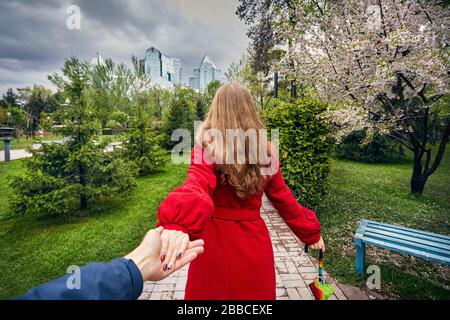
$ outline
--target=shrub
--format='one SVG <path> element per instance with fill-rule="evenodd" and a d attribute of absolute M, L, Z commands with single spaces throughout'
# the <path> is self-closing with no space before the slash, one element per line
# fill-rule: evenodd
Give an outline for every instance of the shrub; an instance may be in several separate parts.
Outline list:
<path fill-rule="evenodd" d="M 366 142 L 367 133 L 363 129 L 349 134 L 343 139 L 341 143 L 336 146 L 336 154 L 338 157 L 350 160 L 375 163 L 385 163 L 400 160 L 405 158 L 405 154 L 401 145 L 393 141 L 387 137 L 376 133 L 370 141 Z"/>
<path fill-rule="evenodd" d="M 307 98 L 302 98 L 295 102 L 288 102 L 276 101 L 274 106 L 264 109 L 263 113 L 263 117 L 269 129 L 279 129 L 279 145 L 281 169 L 284 178 L 298 200 L 309 207 L 315 207 L 326 192 L 327 188 L 327 178 L 330 166 L 329 160 L 332 148 L 332 143 L 329 137 L 330 128 L 328 124 L 321 118 L 321 114 L 326 110 L 326 105 L 320 102 Z"/>
<path fill-rule="evenodd" d="M 164 143 L 164 147 L 169 150 L 179 143 L 176 141 L 171 141 L 171 134 L 177 129 L 187 129 L 193 138 L 194 128 L 194 122 L 196 118 L 197 94 L 192 88 L 176 88 L 171 104 L 166 113 L 163 123 L 163 131 L 165 135 Z"/>

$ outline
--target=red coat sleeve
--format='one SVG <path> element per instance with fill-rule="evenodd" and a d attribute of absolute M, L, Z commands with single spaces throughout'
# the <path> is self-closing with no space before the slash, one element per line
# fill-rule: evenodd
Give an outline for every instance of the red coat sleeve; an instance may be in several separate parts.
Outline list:
<path fill-rule="evenodd" d="M 265 189 L 265 192 L 272 204 L 289 227 L 302 242 L 309 245 L 317 242 L 320 238 L 320 224 L 313 210 L 311 210 L 300 205 L 297 201 L 282 177 L 279 165 L 277 173 L 270 178 Z"/>
<path fill-rule="evenodd" d="M 205 225 L 208 219 L 214 211 L 214 204 L 211 196 L 215 189 L 216 185 L 216 176 L 214 168 L 201 147 L 197 145 L 192 149 L 191 158 L 191 163 L 188 172 L 188 176 L 182 186 L 175 189 L 171 192 L 161 204 L 158 210 L 158 226 L 162 226 L 166 229 L 179 230 L 188 233 L 191 239 L 197 239 L 201 237 Z"/>

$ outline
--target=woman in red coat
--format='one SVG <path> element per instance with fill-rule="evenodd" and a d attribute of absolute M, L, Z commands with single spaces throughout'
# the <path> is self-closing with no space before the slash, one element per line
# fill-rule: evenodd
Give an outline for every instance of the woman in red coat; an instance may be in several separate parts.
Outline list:
<path fill-rule="evenodd" d="M 200 129 L 191 156 L 191 163 L 186 180 L 182 186 L 172 191 L 159 207 L 158 214 L 158 225 L 164 226 L 165 230 L 162 236 L 163 244 L 161 255 L 164 269 L 170 269 L 174 264 L 175 259 L 183 253 L 189 240 L 203 238 L 205 253 L 189 265 L 185 299 L 276 299 L 276 285 L 273 252 L 268 230 L 260 214 L 263 193 L 265 193 L 273 205 L 290 228 L 303 242 L 314 248 L 324 249 L 319 223 L 314 212 L 298 204 L 292 193 L 283 180 L 278 164 L 278 160 L 272 147 L 264 147 L 273 160 L 270 164 L 276 167 L 269 176 L 267 165 L 260 159 L 252 162 L 259 149 L 251 150 L 248 136 L 241 139 L 235 137 L 219 144 L 219 139 L 226 136 L 227 129 L 258 130 L 263 129 L 263 124 L 257 112 L 251 95 L 247 89 L 237 83 L 225 84 L 217 91 L 208 114 Z M 258 147 L 266 140 L 259 138 L 257 142 Z M 242 147 L 246 142 L 248 147 Z"/>

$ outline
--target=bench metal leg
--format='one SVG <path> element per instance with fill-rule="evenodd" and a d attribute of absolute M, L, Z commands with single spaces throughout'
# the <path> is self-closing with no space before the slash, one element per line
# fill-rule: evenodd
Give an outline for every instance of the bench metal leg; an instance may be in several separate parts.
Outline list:
<path fill-rule="evenodd" d="M 356 254 L 356 272 L 361 278 L 364 277 L 365 254 L 365 243 L 362 242 L 361 239 L 355 238 Z"/>

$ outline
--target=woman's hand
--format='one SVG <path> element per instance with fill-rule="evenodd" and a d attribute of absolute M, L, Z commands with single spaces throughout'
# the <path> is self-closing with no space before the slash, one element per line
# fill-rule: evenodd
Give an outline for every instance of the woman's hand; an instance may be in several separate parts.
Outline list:
<path fill-rule="evenodd" d="M 309 248 L 313 249 L 322 250 L 324 253 L 325 251 L 325 246 L 322 236 L 321 236 L 318 242 L 317 242 L 313 244 L 309 245 Z"/>
<path fill-rule="evenodd" d="M 164 230 L 161 235 L 161 245 L 160 258 L 162 263 L 162 267 L 164 271 L 174 268 L 177 259 L 180 259 L 183 254 L 187 249 L 189 245 L 189 238 L 188 234 L 180 231 L 172 230 Z"/>
<path fill-rule="evenodd" d="M 133 260 L 141 273 L 144 281 L 158 281 L 166 277 L 181 268 L 195 259 L 199 254 L 203 253 L 204 248 L 203 247 L 204 243 L 203 240 L 196 240 L 188 243 L 187 248 L 179 259 L 177 259 L 170 270 L 167 268 L 163 271 L 160 255 L 162 242 L 161 237 L 164 231 L 163 226 L 148 232 L 141 244 L 124 258 Z"/>

